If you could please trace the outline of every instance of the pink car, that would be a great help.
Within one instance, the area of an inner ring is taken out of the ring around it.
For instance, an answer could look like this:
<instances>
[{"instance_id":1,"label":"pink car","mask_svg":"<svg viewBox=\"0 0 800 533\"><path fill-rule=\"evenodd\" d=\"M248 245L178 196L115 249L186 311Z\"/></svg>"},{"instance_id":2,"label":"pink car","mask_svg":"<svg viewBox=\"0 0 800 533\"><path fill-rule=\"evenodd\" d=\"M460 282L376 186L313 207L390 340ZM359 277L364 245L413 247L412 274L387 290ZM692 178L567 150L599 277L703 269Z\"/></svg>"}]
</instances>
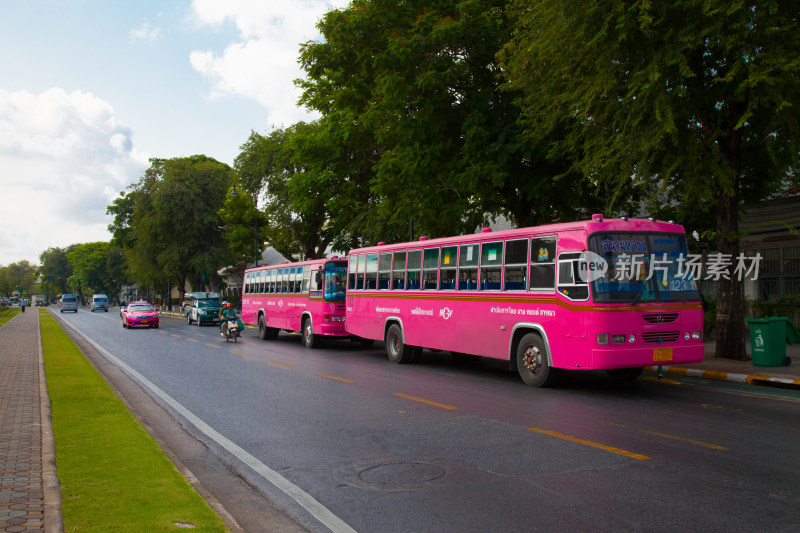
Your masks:
<instances>
[{"instance_id":1,"label":"pink car","mask_svg":"<svg viewBox=\"0 0 800 533\"><path fill-rule=\"evenodd\" d=\"M122 328L131 328L135 326L139 326L159 328L159 317L158 313L151 304L145 301L136 301L130 303L126 308L121 311L122 323Z\"/></svg>"}]
</instances>

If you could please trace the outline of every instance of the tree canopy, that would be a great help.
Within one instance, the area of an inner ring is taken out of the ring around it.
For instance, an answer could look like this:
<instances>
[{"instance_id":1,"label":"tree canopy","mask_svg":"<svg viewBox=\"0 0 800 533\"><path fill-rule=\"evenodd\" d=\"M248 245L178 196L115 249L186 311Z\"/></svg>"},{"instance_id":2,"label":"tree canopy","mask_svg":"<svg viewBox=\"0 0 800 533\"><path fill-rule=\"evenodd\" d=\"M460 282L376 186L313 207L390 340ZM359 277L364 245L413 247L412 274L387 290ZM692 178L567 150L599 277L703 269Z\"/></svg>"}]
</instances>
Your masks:
<instances>
[{"instance_id":1,"label":"tree canopy","mask_svg":"<svg viewBox=\"0 0 800 533\"><path fill-rule=\"evenodd\" d=\"M524 126L532 135L544 136L560 130L564 137L551 145L549 153L571 159L573 171L605 185L615 198L624 199L633 183L650 202L650 209L674 213L716 234L718 251L738 257L738 214L744 198L754 202L776 191L797 168L800 138L796 135L800 120L800 34L798 30L799 3L788 0L760 1L691 0L642 2L599 2L580 6L565 0L511 0L516 29L500 55L509 90L517 92ZM734 280L719 280L717 352L744 359L742 285Z\"/></svg>"}]
</instances>

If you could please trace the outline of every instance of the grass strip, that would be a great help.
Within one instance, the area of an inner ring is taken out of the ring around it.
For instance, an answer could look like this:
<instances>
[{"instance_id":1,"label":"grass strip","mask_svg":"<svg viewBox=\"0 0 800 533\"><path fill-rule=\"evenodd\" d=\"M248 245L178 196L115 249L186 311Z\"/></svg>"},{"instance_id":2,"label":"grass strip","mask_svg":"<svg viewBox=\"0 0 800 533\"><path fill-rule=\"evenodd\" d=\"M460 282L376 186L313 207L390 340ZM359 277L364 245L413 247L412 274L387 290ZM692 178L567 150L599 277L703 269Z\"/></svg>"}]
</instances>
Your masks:
<instances>
[{"instance_id":1,"label":"grass strip","mask_svg":"<svg viewBox=\"0 0 800 533\"><path fill-rule=\"evenodd\" d=\"M224 523L169 460L159 446L133 416L101 376L51 316L40 316L43 351L52 413L59 482L61 486L64 529L68 532L97 532L185 531L188 525L194 526L193 531L210 532L228 531Z\"/></svg>"},{"instance_id":2,"label":"grass strip","mask_svg":"<svg viewBox=\"0 0 800 533\"><path fill-rule=\"evenodd\" d=\"M20 309L18 308L0 307L0 328L9 321L15 316L20 313Z\"/></svg>"}]
</instances>

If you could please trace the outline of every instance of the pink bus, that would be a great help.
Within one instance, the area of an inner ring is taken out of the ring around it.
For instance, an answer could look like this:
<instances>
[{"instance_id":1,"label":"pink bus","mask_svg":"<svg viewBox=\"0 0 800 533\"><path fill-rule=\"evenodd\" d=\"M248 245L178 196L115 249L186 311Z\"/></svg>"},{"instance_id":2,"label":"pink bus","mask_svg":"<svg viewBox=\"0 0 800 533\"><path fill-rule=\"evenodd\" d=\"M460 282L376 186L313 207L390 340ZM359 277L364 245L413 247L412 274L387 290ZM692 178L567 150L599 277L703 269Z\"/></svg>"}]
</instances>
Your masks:
<instances>
[{"instance_id":1,"label":"pink bus","mask_svg":"<svg viewBox=\"0 0 800 533\"><path fill-rule=\"evenodd\" d=\"M258 267L246 270L244 280L242 304L242 320L246 324L258 327L259 337L264 340L274 340L280 331L302 332L303 343L309 348L318 347L323 336L348 336L345 327L345 283L347 263L344 259L332 258Z\"/></svg>"},{"instance_id":2,"label":"pink bus","mask_svg":"<svg viewBox=\"0 0 800 533\"><path fill-rule=\"evenodd\" d=\"M687 243L683 226L649 219L607 219L595 214L592 220L469 235L376 246L352 250L349 255L346 319L348 332L363 338L384 341L388 358L395 363L410 363L419 359L422 347L506 360L528 385L545 386L552 382L558 369L605 369L614 379L636 379L647 365L702 362L703 356L702 334L703 314L700 297L691 275L686 274Z\"/></svg>"}]
</instances>

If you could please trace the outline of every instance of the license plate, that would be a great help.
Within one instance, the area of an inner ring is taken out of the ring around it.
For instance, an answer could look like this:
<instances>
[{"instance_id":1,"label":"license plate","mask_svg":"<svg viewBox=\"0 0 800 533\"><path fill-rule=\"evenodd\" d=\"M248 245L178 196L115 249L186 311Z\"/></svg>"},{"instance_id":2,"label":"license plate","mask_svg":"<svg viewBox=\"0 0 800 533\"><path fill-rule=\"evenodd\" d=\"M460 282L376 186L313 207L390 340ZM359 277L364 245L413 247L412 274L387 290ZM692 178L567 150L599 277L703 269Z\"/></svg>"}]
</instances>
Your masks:
<instances>
[{"instance_id":1,"label":"license plate","mask_svg":"<svg viewBox=\"0 0 800 533\"><path fill-rule=\"evenodd\" d=\"M673 356L672 352L672 348L655 348L653 351L653 361L655 362L672 361Z\"/></svg>"}]
</instances>

